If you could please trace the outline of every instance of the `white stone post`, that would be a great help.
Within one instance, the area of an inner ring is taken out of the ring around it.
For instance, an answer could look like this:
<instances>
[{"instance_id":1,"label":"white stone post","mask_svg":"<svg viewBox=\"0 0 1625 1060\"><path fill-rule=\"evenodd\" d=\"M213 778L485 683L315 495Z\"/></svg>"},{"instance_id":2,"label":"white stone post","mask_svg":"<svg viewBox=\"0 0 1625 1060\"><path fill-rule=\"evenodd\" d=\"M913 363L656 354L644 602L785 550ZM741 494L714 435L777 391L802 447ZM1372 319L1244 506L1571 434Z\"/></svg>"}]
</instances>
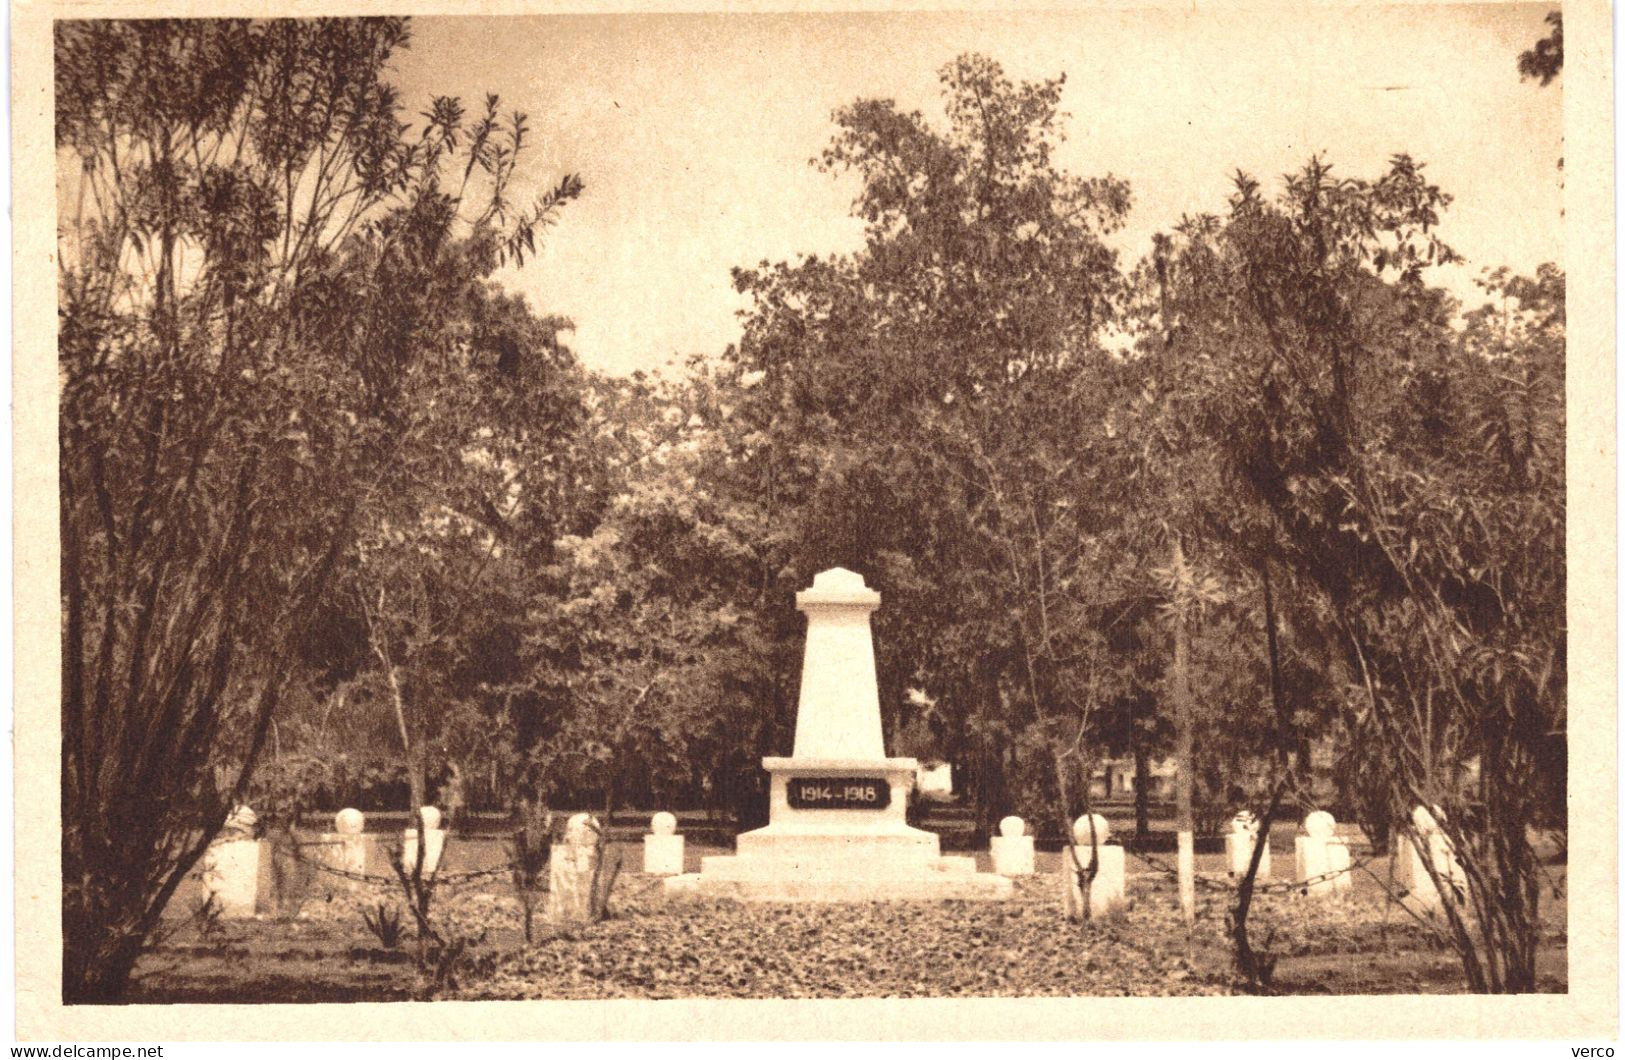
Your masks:
<instances>
[{"instance_id":1,"label":"white stone post","mask_svg":"<svg viewBox=\"0 0 1625 1060\"><path fill-rule=\"evenodd\" d=\"M1229 875L1238 880L1244 877L1250 864L1255 845L1260 841L1260 825L1256 816L1248 811L1242 811L1232 819L1232 831L1225 836L1226 863ZM1271 875L1271 855L1267 837L1261 839L1264 844L1257 877L1263 880Z\"/></svg>"},{"instance_id":2,"label":"white stone post","mask_svg":"<svg viewBox=\"0 0 1625 1060\"><path fill-rule=\"evenodd\" d=\"M1000 834L990 839L990 850L994 872L1000 876L1011 877L1032 875L1035 871L1035 853L1034 838L1026 833L1026 824L1021 817L1012 815L1003 819L999 826Z\"/></svg>"},{"instance_id":3,"label":"white stone post","mask_svg":"<svg viewBox=\"0 0 1625 1060\"><path fill-rule=\"evenodd\" d=\"M1063 905L1067 918L1082 919L1084 904L1082 886L1082 871L1087 870L1092 862L1091 832L1090 821L1092 816L1094 825L1094 842L1098 848L1099 864L1089 888L1089 914L1091 918L1103 917L1122 907L1126 900L1125 851L1120 845L1105 845L1109 834L1108 822L1102 815L1081 816L1074 824L1073 835L1077 859L1075 864L1072 849L1063 849L1060 875Z\"/></svg>"},{"instance_id":4,"label":"white stone post","mask_svg":"<svg viewBox=\"0 0 1625 1060\"><path fill-rule=\"evenodd\" d=\"M1352 863L1347 843L1335 834L1336 822L1334 817L1326 811L1315 811L1304 817L1303 828L1306 834L1295 838L1295 881L1305 885L1306 894L1316 897L1329 897L1349 892L1352 888L1352 874L1347 871Z\"/></svg>"},{"instance_id":5,"label":"white stone post","mask_svg":"<svg viewBox=\"0 0 1625 1060\"><path fill-rule=\"evenodd\" d=\"M1419 841L1413 841L1408 835L1398 835L1396 846L1396 879L1408 891L1408 903L1424 912L1438 909L1442 903L1439 888L1426 866L1431 863L1440 883L1445 884L1458 898L1465 890L1465 875L1453 852L1449 839L1438 824L1435 812L1418 805L1411 816Z\"/></svg>"},{"instance_id":6,"label":"white stone post","mask_svg":"<svg viewBox=\"0 0 1625 1060\"><path fill-rule=\"evenodd\" d=\"M334 815L334 831L321 836L323 860L326 864L342 873L364 875L366 866L365 815L355 808L345 808ZM362 885L361 881L332 874L323 874L326 878L320 882L329 893L358 890Z\"/></svg>"},{"instance_id":7,"label":"white stone post","mask_svg":"<svg viewBox=\"0 0 1625 1060\"><path fill-rule=\"evenodd\" d=\"M593 880L597 863L597 822L588 814L578 813L569 818L562 843L553 843L550 858L550 883L548 899L548 917L556 924L585 923L591 921Z\"/></svg>"},{"instance_id":8,"label":"white stone post","mask_svg":"<svg viewBox=\"0 0 1625 1060\"><path fill-rule=\"evenodd\" d=\"M434 875L438 870L446 838L446 831L440 827L442 814L435 806L420 807L419 815L425 837L423 857L422 874L425 878ZM415 872L418 855L418 828L407 828L402 834L402 864L409 878Z\"/></svg>"},{"instance_id":9,"label":"white stone post","mask_svg":"<svg viewBox=\"0 0 1625 1060\"><path fill-rule=\"evenodd\" d=\"M213 899L222 917L231 918L252 917L257 910L261 844L252 834L258 817L248 806L239 806L232 812L220 834L203 855L201 877L204 900Z\"/></svg>"},{"instance_id":10,"label":"white stone post","mask_svg":"<svg viewBox=\"0 0 1625 1060\"><path fill-rule=\"evenodd\" d=\"M646 875L673 876L682 874L684 866L684 837L676 833L677 821L673 814L663 811L651 817L651 833L643 837L643 870Z\"/></svg>"}]
</instances>

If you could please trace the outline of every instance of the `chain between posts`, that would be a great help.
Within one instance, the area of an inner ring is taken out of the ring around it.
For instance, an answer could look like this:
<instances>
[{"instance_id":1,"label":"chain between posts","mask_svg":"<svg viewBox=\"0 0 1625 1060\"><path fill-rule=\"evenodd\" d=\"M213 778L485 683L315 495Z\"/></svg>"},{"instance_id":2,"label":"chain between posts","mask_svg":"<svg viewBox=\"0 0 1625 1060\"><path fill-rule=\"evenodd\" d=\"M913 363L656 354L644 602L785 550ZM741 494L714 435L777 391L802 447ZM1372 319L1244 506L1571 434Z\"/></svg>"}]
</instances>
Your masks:
<instances>
[{"instance_id":1,"label":"chain between posts","mask_svg":"<svg viewBox=\"0 0 1625 1060\"><path fill-rule=\"evenodd\" d=\"M1372 860L1370 855L1354 861L1347 867L1328 871L1302 880L1264 884L1254 883L1254 894L1269 894L1288 893L1362 869ZM1179 874L1177 869L1148 854L1126 847L1127 852L1153 869L1176 880ZM1208 891L1233 893L1239 885L1216 879L1209 875L1195 874L1195 883Z\"/></svg>"},{"instance_id":2,"label":"chain between posts","mask_svg":"<svg viewBox=\"0 0 1625 1060\"><path fill-rule=\"evenodd\" d=\"M395 876L376 875L339 868L305 853L305 847L328 847L341 845L333 841L318 841L307 843L294 843L288 848L294 860L331 875L355 882L377 885L393 885L398 882ZM480 879L511 874L520 865L516 862L510 862L503 865L481 869L458 872L438 872L428 874L438 886L463 886Z\"/></svg>"},{"instance_id":3,"label":"chain between posts","mask_svg":"<svg viewBox=\"0 0 1625 1060\"><path fill-rule=\"evenodd\" d=\"M396 878L343 869L307 855L304 848L309 847L339 845L332 841L292 844L291 851L293 859L328 874L352 881L370 884L395 884ZM1254 893L1265 894L1289 893L1340 876L1364 869L1373 859L1368 856L1353 861L1348 867L1332 870L1301 880L1254 885ZM478 880L511 874L519 865L516 861L482 869L432 874L438 885L463 886ZM1141 851L1126 847L1126 851L1155 871L1174 879L1178 878L1178 869L1161 860ZM1237 889L1237 885L1205 874L1195 874L1195 883L1208 891L1231 893Z\"/></svg>"}]
</instances>

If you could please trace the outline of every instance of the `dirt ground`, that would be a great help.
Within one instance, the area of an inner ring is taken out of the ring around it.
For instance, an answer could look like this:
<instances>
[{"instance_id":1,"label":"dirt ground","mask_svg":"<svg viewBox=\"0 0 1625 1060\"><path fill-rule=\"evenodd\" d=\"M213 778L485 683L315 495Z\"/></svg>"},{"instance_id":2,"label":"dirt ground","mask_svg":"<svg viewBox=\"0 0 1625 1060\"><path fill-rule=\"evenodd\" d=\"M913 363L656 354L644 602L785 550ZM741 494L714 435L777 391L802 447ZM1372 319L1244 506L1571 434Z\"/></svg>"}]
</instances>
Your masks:
<instances>
[{"instance_id":1,"label":"dirt ground","mask_svg":"<svg viewBox=\"0 0 1625 1060\"><path fill-rule=\"evenodd\" d=\"M1198 870L1204 877L1195 930L1186 934L1173 882L1155 865L1130 856L1127 909L1119 916L1088 924L1068 923L1061 914L1057 854L1039 853L1038 875L1021 880L1011 901L829 905L779 905L665 900L658 880L631 871L620 876L608 922L553 935L537 916L538 941L526 947L519 904L500 876L441 891L435 907L444 934L471 942L449 983L436 988L416 967L410 923L395 947L387 949L362 921L361 910L400 903L394 890L320 879L287 915L202 923L181 914L168 920L169 936L139 965L131 1002L321 1002L409 1000L433 995L478 998L969 996L1158 996L1235 991L1226 921L1233 902L1218 855L1198 856ZM1464 989L1455 954L1386 895L1387 860L1378 858L1357 871L1352 895L1331 901L1307 897L1281 885L1258 897L1250 922L1254 947L1275 956L1274 990L1302 994L1449 993ZM1547 866L1539 976L1542 992L1567 990L1566 919L1562 866ZM501 863L500 846L466 843L447 858L464 869ZM640 865L636 844L615 844L626 865ZM1291 854L1276 851L1276 884L1290 870ZM691 843L689 867L717 849Z\"/></svg>"}]
</instances>

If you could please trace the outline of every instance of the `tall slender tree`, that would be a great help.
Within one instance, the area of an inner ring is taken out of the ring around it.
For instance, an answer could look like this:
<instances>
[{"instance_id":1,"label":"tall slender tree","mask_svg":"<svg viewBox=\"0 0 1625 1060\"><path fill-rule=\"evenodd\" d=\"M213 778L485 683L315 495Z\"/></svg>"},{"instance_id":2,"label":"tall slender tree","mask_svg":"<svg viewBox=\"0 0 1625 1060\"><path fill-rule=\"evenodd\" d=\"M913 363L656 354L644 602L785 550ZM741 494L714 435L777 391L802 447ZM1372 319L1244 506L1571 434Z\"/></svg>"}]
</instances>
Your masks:
<instances>
[{"instance_id":1,"label":"tall slender tree","mask_svg":"<svg viewBox=\"0 0 1625 1060\"><path fill-rule=\"evenodd\" d=\"M535 230L574 185L530 209L511 204L511 180L526 137L523 119L466 121L455 100L437 100L421 127L403 127L387 73L391 56L409 41L404 19L274 21L64 21L56 24L56 139L63 207L58 240L63 642L64 1000L116 1001L165 906L247 785L314 611L355 531L359 487L390 461L403 381L438 332L454 290L533 247Z\"/></svg>"}]
</instances>

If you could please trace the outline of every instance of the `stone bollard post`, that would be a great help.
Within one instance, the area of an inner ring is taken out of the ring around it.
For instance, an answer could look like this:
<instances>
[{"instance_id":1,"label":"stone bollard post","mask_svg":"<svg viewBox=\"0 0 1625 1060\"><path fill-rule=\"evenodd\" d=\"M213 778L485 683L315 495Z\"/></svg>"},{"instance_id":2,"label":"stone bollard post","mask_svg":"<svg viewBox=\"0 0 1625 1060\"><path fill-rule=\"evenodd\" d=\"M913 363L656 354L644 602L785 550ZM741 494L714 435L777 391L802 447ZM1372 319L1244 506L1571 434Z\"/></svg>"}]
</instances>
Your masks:
<instances>
[{"instance_id":1,"label":"stone bollard post","mask_svg":"<svg viewBox=\"0 0 1625 1060\"><path fill-rule=\"evenodd\" d=\"M1465 875L1454 854L1449 840L1437 822L1437 807L1432 811L1419 805L1413 812L1412 820L1417 836L1415 841L1408 835L1396 835L1396 879L1408 891L1407 902L1424 912L1438 909L1442 903L1438 884L1445 884L1459 903L1465 890ZM1426 862L1431 862L1438 881L1428 871Z\"/></svg>"},{"instance_id":2,"label":"stone bollard post","mask_svg":"<svg viewBox=\"0 0 1625 1060\"><path fill-rule=\"evenodd\" d=\"M339 872L364 876L366 867L365 815L355 808L345 808L334 815L334 831L320 836L325 863ZM322 884L330 894L359 890L362 886L361 881L331 874L326 874Z\"/></svg>"},{"instance_id":3,"label":"stone bollard post","mask_svg":"<svg viewBox=\"0 0 1625 1060\"><path fill-rule=\"evenodd\" d=\"M1250 864L1255 845L1260 841L1260 824L1258 818L1249 811L1241 811L1232 820L1232 831L1225 836L1226 863L1229 876L1238 880L1244 877ZM1257 877L1262 880L1271 876L1271 852L1265 836Z\"/></svg>"},{"instance_id":4,"label":"stone bollard post","mask_svg":"<svg viewBox=\"0 0 1625 1060\"><path fill-rule=\"evenodd\" d=\"M1026 824L1021 817L1012 815L1001 820L999 827L1000 834L990 839L990 851L994 872L1000 876L1011 877L1032 875L1035 871L1035 853L1034 838L1026 833Z\"/></svg>"},{"instance_id":5,"label":"stone bollard post","mask_svg":"<svg viewBox=\"0 0 1625 1060\"><path fill-rule=\"evenodd\" d=\"M677 820L673 814L663 811L653 815L651 819L651 834L643 836L643 870L646 875L671 876L683 874L685 837L676 834Z\"/></svg>"},{"instance_id":6,"label":"stone bollard post","mask_svg":"<svg viewBox=\"0 0 1625 1060\"><path fill-rule=\"evenodd\" d=\"M1109 834L1108 822L1103 816L1096 814L1081 817L1074 823L1073 834L1077 859L1074 864L1072 849L1063 848L1060 878L1065 915L1071 919L1082 919L1084 909L1081 870L1089 868L1092 856L1090 818L1094 823L1094 839L1098 846L1099 866L1089 886L1089 914L1091 918L1103 917L1122 907L1125 902L1125 850L1119 845L1105 845Z\"/></svg>"},{"instance_id":7,"label":"stone bollard post","mask_svg":"<svg viewBox=\"0 0 1625 1060\"><path fill-rule=\"evenodd\" d=\"M202 889L205 900L213 897L222 917L233 918L252 917L258 909L261 844L253 835L258 816L247 806L239 806L232 812L220 834L207 850L202 860Z\"/></svg>"},{"instance_id":8,"label":"stone bollard post","mask_svg":"<svg viewBox=\"0 0 1625 1060\"><path fill-rule=\"evenodd\" d=\"M422 875L426 878L435 874L439 868L446 838L446 831L440 827L442 814L435 806L420 807L419 816L425 838L422 869ZM415 870L418 853L417 849L419 829L409 828L402 833L402 864L409 879Z\"/></svg>"},{"instance_id":9,"label":"stone bollard post","mask_svg":"<svg viewBox=\"0 0 1625 1060\"><path fill-rule=\"evenodd\" d=\"M548 899L548 916L555 924L586 923L592 920L592 892L597 860L597 840L599 825L586 813L577 813L569 819L562 842L553 844L550 859L550 885Z\"/></svg>"},{"instance_id":10,"label":"stone bollard post","mask_svg":"<svg viewBox=\"0 0 1625 1060\"><path fill-rule=\"evenodd\" d=\"M1304 817L1303 828L1306 834L1295 838L1295 881L1306 884L1306 893L1315 897L1329 897L1349 892L1353 886L1352 874L1347 871L1351 864L1350 852L1346 842L1335 834L1336 822L1334 817L1326 811L1315 811Z\"/></svg>"}]
</instances>

